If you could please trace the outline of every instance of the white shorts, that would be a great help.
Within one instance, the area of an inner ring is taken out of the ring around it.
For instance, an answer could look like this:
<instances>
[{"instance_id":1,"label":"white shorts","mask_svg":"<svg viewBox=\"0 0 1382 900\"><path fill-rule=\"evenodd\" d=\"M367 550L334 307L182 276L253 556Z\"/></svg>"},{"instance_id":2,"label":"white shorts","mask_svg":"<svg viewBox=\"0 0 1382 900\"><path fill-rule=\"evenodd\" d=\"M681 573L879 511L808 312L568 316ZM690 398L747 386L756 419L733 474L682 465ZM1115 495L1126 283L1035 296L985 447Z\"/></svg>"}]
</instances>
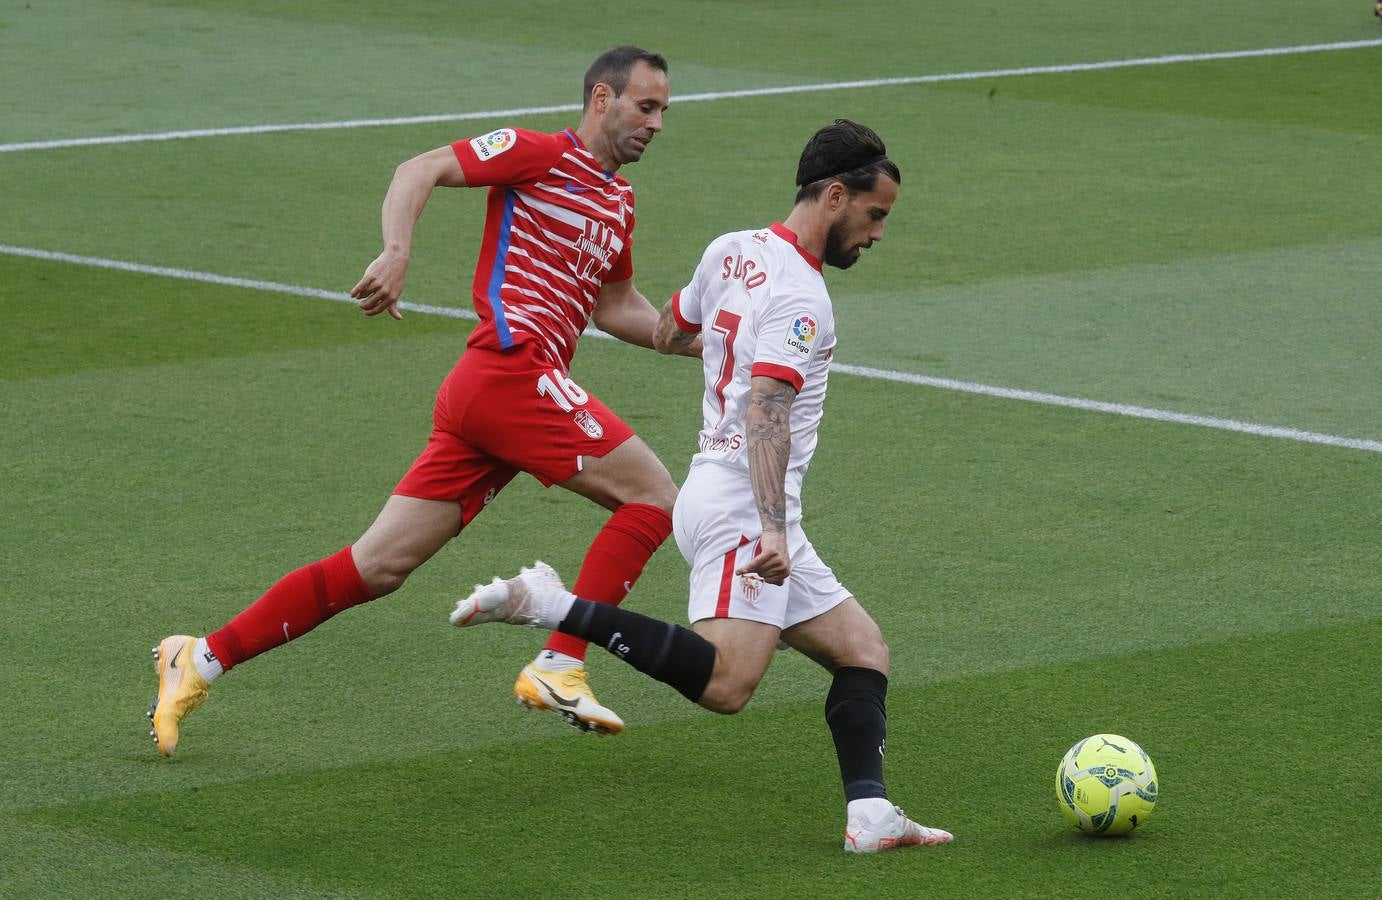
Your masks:
<instances>
[{"instance_id":1,"label":"white shorts","mask_svg":"<svg viewBox=\"0 0 1382 900\"><path fill-rule=\"evenodd\" d=\"M770 585L756 576L735 576L735 570L756 556L761 525L747 474L712 462L693 466L678 496L673 513L674 533L678 548L691 567L688 612L690 623L713 618L743 619L770 624L782 630L825 613L852 596L816 552L798 522L788 525L788 542L792 568L788 580L781 586Z\"/></svg>"}]
</instances>

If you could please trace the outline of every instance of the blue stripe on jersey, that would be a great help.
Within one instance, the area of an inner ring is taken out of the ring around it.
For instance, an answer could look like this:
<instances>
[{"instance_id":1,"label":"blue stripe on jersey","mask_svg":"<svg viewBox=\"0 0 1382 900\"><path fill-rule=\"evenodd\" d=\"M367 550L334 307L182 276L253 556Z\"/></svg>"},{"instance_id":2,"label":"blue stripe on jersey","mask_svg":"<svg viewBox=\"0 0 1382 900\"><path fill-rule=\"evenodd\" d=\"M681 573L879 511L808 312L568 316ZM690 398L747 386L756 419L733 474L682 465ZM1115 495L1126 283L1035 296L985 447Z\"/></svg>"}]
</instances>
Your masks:
<instances>
[{"instance_id":1,"label":"blue stripe on jersey","mask_svg":"<svg viewBox=\"0 0 1382 900\"><path fill-rule=\"evenodd\" d=\"M505 349L511 348L514 343L504 312L500 291L504 279L506 260L510 242L510 237L516 194L512 189L506 189L504 209L500 223L493 267L487 293L501 347Z\"/></svg>"}]
</instances>

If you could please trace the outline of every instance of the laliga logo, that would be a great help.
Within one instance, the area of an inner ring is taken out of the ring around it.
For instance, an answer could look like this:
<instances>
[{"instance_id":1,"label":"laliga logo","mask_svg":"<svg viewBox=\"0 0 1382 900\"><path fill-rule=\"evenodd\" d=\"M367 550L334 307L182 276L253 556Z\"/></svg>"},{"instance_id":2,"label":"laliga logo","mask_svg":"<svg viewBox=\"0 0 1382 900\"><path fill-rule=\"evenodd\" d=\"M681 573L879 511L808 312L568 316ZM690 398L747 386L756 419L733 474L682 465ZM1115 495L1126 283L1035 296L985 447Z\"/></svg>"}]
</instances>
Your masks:
<instances>
[{"instance_id":1,"label":"laliga logo","mask_svg":"<svg viewBox=\"0 0 1382 900\"><path fill-rule=\"evenodd\" d=\"M511 148L516 142L516 134L514 130L505 128L497 130L488 134L474 138L470 142L472 148L480 161L487 161Z\"/></svg>"},{"instance_id":2,"label":"laliga logo","mask_svg":"<svg viewBox=\"0 0 1382 900\"><path fill-rule=\"evenodd\" d=\"M789 333L785 340L786 347L805 357L809 357L811 352L811 345L818 331L817 323L808 314L801 314L794 320Z\"/></svg>"}]
</instances>

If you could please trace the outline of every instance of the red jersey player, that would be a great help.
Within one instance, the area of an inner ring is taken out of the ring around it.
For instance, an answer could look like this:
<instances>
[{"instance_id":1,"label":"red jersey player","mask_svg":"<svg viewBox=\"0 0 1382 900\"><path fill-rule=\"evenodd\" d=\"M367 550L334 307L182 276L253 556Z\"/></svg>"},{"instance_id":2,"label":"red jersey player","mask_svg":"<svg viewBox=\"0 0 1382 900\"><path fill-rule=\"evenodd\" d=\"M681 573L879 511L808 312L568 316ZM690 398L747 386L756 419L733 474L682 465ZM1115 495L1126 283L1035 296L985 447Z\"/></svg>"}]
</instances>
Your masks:
<instances>
[{"instance_id":1,"label":"red jersey player","mask_svg":"<svg viewBox=\"0 0 1382 900\"><path fill-rule=\"evenodd\" d=\"M304 634L342 610L389 594L472 520L519 471L585 496L613 512L587 552L576 585L582 595L618 605L669 531L676 488L664 465L621 419L569 377L569 363L588 320L624 341L651 348L658 314L632 283L633 192L618 167L638 160L660 130L669 95L665 58L635 47L619 47L600 55L585 74L583 114L578 127L549 135L508 127L424 153L398 167L382 206L383 249L351 292L367 316L385 312L397 319L414 226L435 187L489 186L487 221L472 292L481 321L435 399L433 430L422 452L369 528L354 544L285 576L225 626L202 637L168 636L153 650L160 686L150 717L158 750L169 756L178 744L180 721L207 698L209 683L229 668ZM596 701L585 680L585 641L556 634L517 678L515 694L528 707L556 711L582 729L616 734L624 726L619 717Z\"/></svg>"}]
</instances>

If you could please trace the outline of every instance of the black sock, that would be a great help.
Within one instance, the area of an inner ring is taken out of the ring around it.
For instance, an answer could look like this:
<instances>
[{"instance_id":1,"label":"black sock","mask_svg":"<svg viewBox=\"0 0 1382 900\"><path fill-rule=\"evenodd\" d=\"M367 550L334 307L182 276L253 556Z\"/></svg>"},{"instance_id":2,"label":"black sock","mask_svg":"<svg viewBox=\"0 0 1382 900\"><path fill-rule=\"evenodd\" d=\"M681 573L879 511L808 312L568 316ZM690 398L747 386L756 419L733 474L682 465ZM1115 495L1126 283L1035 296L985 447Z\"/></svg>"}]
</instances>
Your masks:
<instances>
[{"instance_id":1,"label":"black sock","mask_svg":"<svg viewBox=\"0 0 1382 900\"><path fill-rule=\"evenodd\" d=\"M699 702L712 674L716 653L715 646L688 629L614 606L577 598L557 629L563 633L584 639L601 646L642 672L671 686L693 702Z\"/></svg>"},{"instance_id":2,"label":"black sock","mask_svg":"<svg viewBox=\"0 0 1382 900\"><path fill-rule=\"evenodd\" d=\"M842 667L836 671L825 705L825 717L835 743L846 801L876 797L886 799L882 768L886 727L885 697L887 688L887 677L877 670L855 667Z\"/></svg>"}]
</instances>

